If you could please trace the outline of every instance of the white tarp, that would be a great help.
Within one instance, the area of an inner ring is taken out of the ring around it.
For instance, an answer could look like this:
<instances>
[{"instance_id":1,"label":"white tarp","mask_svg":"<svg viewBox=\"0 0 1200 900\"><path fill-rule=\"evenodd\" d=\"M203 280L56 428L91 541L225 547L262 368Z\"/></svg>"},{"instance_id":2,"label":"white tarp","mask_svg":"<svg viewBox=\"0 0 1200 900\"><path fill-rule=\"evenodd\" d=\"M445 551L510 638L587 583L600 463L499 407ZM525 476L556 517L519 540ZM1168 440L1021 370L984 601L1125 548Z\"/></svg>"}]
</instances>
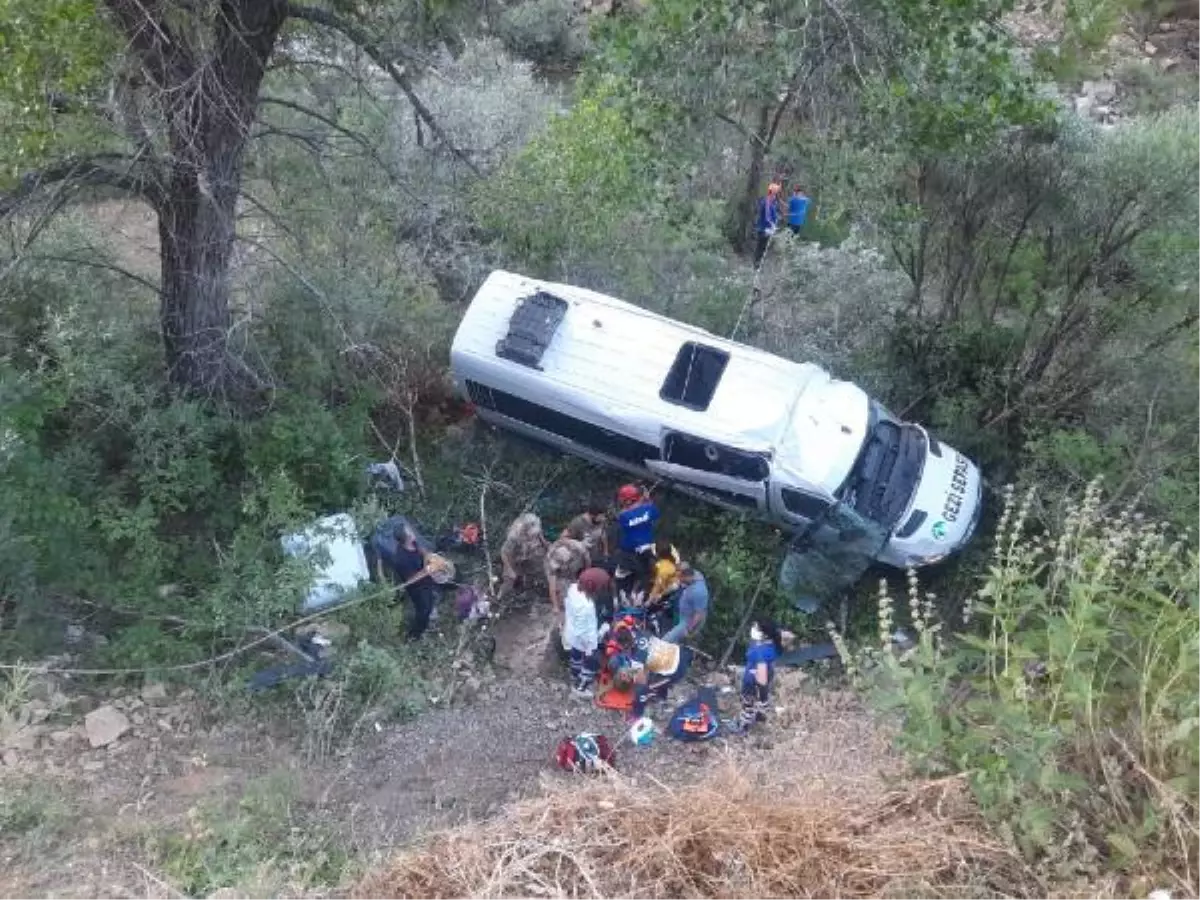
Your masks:
<instances>
[{"instance_id":1,"label":"white tarp","mask_svg":"<svg viewBox=\"0 0 1200 900\"><path fill-rule=\"evenodd\" d=\"M339 602L345 595L369 579L369 571L364 550L353 519L349 514L341 513L320 519L304 531L286 535L281 540L285 554L295 557L306 557L323 549L328 555L328 563L318 566L315 578L301 609L306 612L318 610Z\"/></svg>"}]
</instances>

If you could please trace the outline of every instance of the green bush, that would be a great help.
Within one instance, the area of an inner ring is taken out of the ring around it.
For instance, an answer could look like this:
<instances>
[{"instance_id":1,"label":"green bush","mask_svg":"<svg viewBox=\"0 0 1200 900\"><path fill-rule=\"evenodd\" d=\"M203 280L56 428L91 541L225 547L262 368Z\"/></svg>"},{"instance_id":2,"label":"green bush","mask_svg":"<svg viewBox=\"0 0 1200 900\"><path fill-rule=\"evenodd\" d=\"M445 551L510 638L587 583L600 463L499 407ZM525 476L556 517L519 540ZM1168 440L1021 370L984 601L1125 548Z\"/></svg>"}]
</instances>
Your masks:
<instances>
[{"instance_id":1,"label":"green bush","mask_svg":"<svg viewBox=\"0 0 1200 900\"><path fill-rule=\"evenodd\" d=\"M1031 492L1018 502L1010 488L983 586L960 607L968 630L951 638L936 619L932 595L922 595L915 574L910 573L907 617L917 636L916 647L899 654L890 641L896 611L885 581L879 597L880 647L850 651L838 636L849 670L880 706L901 719L900 744L919 771L931 775L965 774L984 812L1029 855L1070 874L1094 874L1100 862L1121 872L1174 873L1195 892L1200 712L1196 689L1200 671L1195 645L1200 631L1196 552L1169 538L1165 528L1128 510L1117 515L1104 511L1096 481L1054 527L1030 529Z\"/></svg>"},{"instance_id":2,"label":"green bush","mask_svg":"<svg viewBox=\"0 0 1200 900\"><path fill-rule=\"evenodd\" d=\"M573 0L528 0L505 11L499 20L498 33L506 49L516 56L542 66L575 66L582 60L587 51L586 25L582 20Z\"/></svg>"},{"instance_id":3,"label":"green bush","mask_svg":"<svg viewBox=\"0 0 1200 900\"><path fill-rule=\"evenodd\" d=\"M210 805L191 810L187 827L179 834L150 835L148 849L176 889L186 896L205 897L220 889L240 890L251 896L313 891L317 887L331 887L341 882L351 861L346 846L319 821L319 817L298 799L298 785L289 777L275 776L253 783L233 809Z\"/></svg>"}]
</instances>

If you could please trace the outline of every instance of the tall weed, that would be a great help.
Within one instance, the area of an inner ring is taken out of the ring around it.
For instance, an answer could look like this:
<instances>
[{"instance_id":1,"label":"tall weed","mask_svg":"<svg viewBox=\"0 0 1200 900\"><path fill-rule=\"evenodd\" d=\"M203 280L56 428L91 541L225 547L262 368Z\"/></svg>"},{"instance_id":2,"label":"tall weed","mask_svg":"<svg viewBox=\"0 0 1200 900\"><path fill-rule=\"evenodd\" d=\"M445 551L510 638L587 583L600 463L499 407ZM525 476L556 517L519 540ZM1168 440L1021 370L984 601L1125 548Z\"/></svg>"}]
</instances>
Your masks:
<instances>
[{"instance_id":1,"label":"tall weed","mask_svg":"<svg viewBox=\"0 0 1200 900\"><path fill-rule=\"evenodd\" d=\"M1198 731L1200 720L1196 687L1200 672L1196 650L1199 626L1196 552L1130 509L1115 515L1105 513L1098 479L1067 507L1061 521L1042 528L1031 527L1032 491L1020 497L1009 487L989 566L979 591L962 605L964 632L944 637L931 595L921 593L915 573L909 573L908 616L917 638L912 648L900 653L890 639L894 613L889 587L883 581L879 597L880 647L851 650L839 636L838 642L853 678L881 707L900 717L900 744L920 771L932 775L965 774L982 808L1026 854L1068 875L1092 874L1100 868L1170 876L1193 894L1197 887Z\"/></svg>"}]
</instances>

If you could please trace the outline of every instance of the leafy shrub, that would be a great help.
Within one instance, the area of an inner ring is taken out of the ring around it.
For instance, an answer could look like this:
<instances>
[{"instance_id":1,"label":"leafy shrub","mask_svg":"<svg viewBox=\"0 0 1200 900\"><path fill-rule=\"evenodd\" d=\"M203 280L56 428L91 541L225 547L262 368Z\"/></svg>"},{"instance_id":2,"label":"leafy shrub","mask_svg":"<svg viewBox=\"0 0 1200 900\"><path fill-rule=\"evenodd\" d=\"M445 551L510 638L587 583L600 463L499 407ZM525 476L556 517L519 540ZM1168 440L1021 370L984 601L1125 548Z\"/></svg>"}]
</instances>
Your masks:
<instances>
[{"instance_id":1,"label":"leafy shrub","mask_svg":"<svg viewBox=\"0 0 1200 900\"><path fill-rule=\"evenodd\" d=\"M188 896L207 896L222 888L240 890L252 895L275 895L292 890L307 892L318 886L333 886L342 879L350 862L345 846L298 799L298 786L289 778L275 776L253 783L232 810L212 805L191 809L187 828L180 834L150 835L148 848L176 889Z\"/></svg>"},{"instance_id":2,"label":"leafy shrub","mask_svg":"<svg viewBox=\"0 0 1200 900\"><path fill-rule=\"evenodd\" d=\"M527 59L541 66L572 66L580 62L587 52L586 26L582 21L574 0L528 0L505 11L498 22L498 32L506 48L517 57Z\"/></svg>"},{"instance_id":3,"label":"leafy shrub","mask_svg":"<svg viewBox=\"0 0 1200 900\"><path fill-rule=\"evenodd\" d=\"M933 775L965 773L982 807L1024 851L1068 872L1094 873L1098 860L1124 871L1172 872L1195 892L1200 710L1195 688L1200 672L1195 646L1200 627L1197 589L1198 555L1131 510L1113 516L1103 510L1098 482L1094 482L1056 525L1039 533L1028 529L1032 492L1018 501L1010 488L983 586L961 608L969 629L957 637L946 636L935 616L932 596L921 592L914 573L909 574L908 619L918 637L914 648L898 654L890 639L897 616L885 581L879 596L880 648L850 651L839 636L846 664L859 684L902 721L900 743L920 771Z\"/></svg>"}]
</instances>

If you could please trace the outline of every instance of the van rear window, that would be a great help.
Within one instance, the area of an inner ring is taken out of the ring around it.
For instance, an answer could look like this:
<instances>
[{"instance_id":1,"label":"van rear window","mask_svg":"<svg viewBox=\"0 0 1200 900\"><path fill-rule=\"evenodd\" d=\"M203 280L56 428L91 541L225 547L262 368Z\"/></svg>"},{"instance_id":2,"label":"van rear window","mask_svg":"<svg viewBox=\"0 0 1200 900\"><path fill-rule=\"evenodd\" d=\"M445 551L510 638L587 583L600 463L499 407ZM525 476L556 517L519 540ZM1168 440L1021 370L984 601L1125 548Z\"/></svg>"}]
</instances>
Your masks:
<instances>
[{"instance_id":1,"label":"van rear window","mask_svg":"<svg viewBox=\"0 0 1200 900\"><path fill-rule=\"evenodd\" d=\"M711 402L729 359L728 353L717 349L688 341L682 345L660 391L660 396L663 400L698 411L705 411Z\"/></svg>"}]
</instances>

